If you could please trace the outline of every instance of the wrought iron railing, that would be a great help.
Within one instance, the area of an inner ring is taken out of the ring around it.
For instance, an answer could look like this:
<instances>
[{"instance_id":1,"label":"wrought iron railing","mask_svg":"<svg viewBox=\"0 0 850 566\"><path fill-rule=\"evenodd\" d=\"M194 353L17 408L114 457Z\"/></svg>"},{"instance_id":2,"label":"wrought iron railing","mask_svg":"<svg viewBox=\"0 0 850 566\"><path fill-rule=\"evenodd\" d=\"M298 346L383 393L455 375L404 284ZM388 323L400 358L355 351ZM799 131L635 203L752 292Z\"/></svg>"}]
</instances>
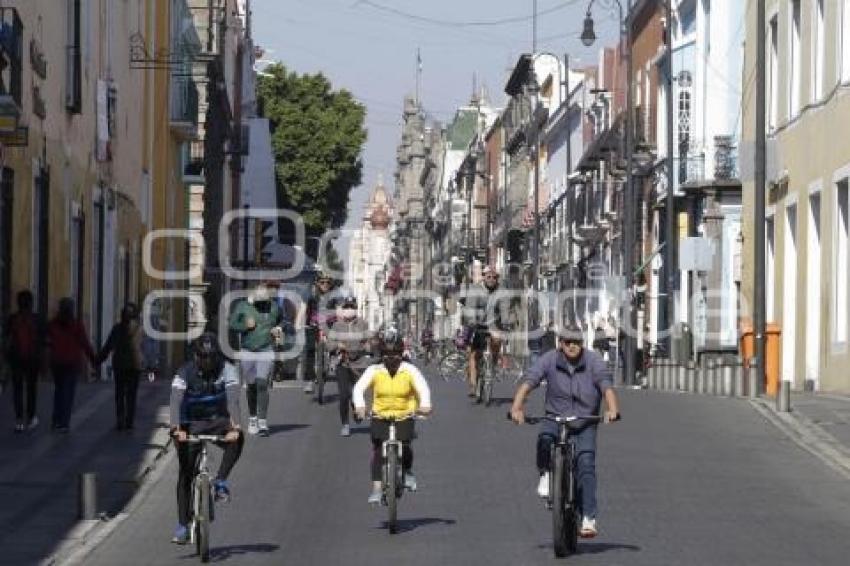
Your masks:
<instances>
[{"instance_id":1,"label":"wrought iron railing","mask_svg":"<svg viewBox=\"0 0 850 566\"><path fill-rule=\"evenodd\" d=\"M198 122L198 102L199 98L197 86L193 80L182 77L172 77L172 93L171 116L172 122L189 123L196 126Z\"/></svg>"}]
</instances>

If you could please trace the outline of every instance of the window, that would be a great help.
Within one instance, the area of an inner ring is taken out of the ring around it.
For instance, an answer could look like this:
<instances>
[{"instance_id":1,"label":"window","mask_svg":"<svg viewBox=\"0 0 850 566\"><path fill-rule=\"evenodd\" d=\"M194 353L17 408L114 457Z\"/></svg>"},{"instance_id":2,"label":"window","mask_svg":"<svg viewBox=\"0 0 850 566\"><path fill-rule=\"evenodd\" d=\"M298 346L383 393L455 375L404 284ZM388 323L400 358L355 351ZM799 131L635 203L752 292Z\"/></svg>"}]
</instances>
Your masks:
<instances>
[{"instance_id":1,"label":"window","mask_svg":"<svg viewBox=\"0 0 850 566\"><path fill-rule=\"evenodd\" d=\"M85 225L84 218L81 207L78 203L72 203L71 209L71 227L69 252L71 283L69 296L74 299L78 315L82 312L83 304L85 275L84 268L85 240Z\"/></svg>"},{"instance_id":2,"label":"window","mask_svg":"<svg viewBox=\"0 0 850 566\"><path fill-rule=\"evenodd\" d=\"M813 23L812 30L813 28L812 77L812 98L813 102L819 101L823 96L825 49L824 5L824 0L812 0Z\"/></svg>"},{"instance_id":3,"label":"window","mask_svg":"<svg viewBox=\"0 0 850 566\"><path fill-rule=\"evenodd\" d=\"M840 78L841 82L850 82L850 0L840 0L841 4L841 14L839 39L841 44L840 56L838 58L841 66L840 73Z\"/></svg>"},{"instance_id":4,"label":"window","mask_svg":"<svg viewBox=\"0 0 850 566\"><path fill-rule=\"evenodd\" d=\"M3 168L0 178L0 319L5 320L10 313L11 295L11 276L13 247L12 243L13 233L13 202L14 180L14 170L7 168Z\"/></svg>"},{"instance_id":5,"label":"window","mask_svg":"<svg viewBox=\"0 0 850 566\"><path fill-rule=\"evenodd\" d=\"M684 37L692 34L696 32L696 0L684 0L678 8L680 33L681 37Z\"/></svg>"},{"instance_id":6,"label":"window","mask_svg":"<svg viewBox=\"0 0 850 566\"><path fill-rule=\"evenodd\" d=\"M49 233L49 191L50 177L49 170L43 166L39 160L33 160L32 223L32 280L36 309L43 315L47 314L48 304L48 255L50 242Z\"/></svg>"},{"instance_id":7,"label":"window","mask_svg":"<svg viewBox=\"0 0 850 566\"><path fill-rule=\"evenodd\" d=\"M67 0L67 8L68 12L67 23L66 61L65 92L65 102L66 110L70 113L81 113L81 107L81 9L81 0Z\"/></svg>"},{"instance_id":8,"label":"window","mask_svg":"<svg viewBox=\"0 0 850 566\"><path fill-rule=\"evenodd\" d=\"M770 21L769 28L769 33L768 70L769 74L768 79L769 83L768 98L768 119L767 121L769 132L776 129L778 117L779 81L778 72L779 74L778 25L778 16L774 16Z\"/></svg>"},{"instance_id":9,"label":"window","mask_svg":"<svg viewBox=\"0 0 850 566\"><path fill-rule=\"evenodd\" d=\"M833 262L834 271L833 276L833 337L835 342L846 342L848 335L848 319L847 315L848 301L848 241L850 241L850 223L848 223L848 179L846 178L836 183L836 199L834 229Z\"/></svg>"},{"instance_id":10,"label":"window","mask_svg":"<svg viewBox=\"0 0 850 566\"><path fill-rule=\"evenodd\" d=\"M797 116L800 110L801 63L801 0L791 0L790 20L789 31L790 29L789 48L789 84L790 88L789 101L789 118L793 118Z\"/></svg>"}]
</instances>

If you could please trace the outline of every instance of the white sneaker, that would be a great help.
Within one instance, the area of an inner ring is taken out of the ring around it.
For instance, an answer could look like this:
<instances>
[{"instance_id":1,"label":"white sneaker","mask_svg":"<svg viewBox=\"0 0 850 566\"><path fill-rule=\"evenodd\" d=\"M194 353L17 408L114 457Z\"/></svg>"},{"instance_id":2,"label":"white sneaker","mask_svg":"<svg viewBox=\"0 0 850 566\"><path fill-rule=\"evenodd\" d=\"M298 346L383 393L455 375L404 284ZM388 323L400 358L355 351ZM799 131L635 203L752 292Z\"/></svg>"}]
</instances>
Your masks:
<instances>
[{"instance_id":1,"label":"white sneaker","mask_svg":"<svg viewBox=\"0 0 850 566\"><path fill-rule=\"evenodd\" d=\"M264 436L269 436L269 431L268 425L266 419L258 419L258 431L259 435Z\"/></svg>"},{"instance_id":2,"label":"white sneaker","mask_svg":"<svg viewBox=\"0 0 850 566\"><path fill-rule=\"evenodd\" d=\"M28 430L33 430L37 428L39 424L39 420L37 416L34 416L29 423L27 427Z\"/></svg>"},{"instance_id":3,"label":"white sneaker","mask_svg":"<svg viewBox=\"0 0 850 566\"><path fill-rule=\"evenodd\" d=\"M382 503L382 499L383 495L381 490L380 489L376 490L373 490L370 494L367 501L371 505L379 505Z\"/></svg>"},{"instance_id":4,"label":"white sneaker","mask_svg":"<svg viewBox=\"0 0 850 566\"><path fill-rule=\"evenodd\" d=\"M304 388L304 393L307 394L312 394L314 389L314 385L312 381L311 381L307 383L307 384Z\"/></svg>"},{"instance_id":5,"label":"white sneaker","mask_svg":"<svg viewBox=\"0 0 850 566\"><path fill-rule=\"evenodd\" d=\"M417 482L415 477L412 472L407 472L404 477L404 486L406 490L413 492L417 491Z\"/></svg>"},{"instance_id":6,"label":"white sneaker","mask_svg":"<svg viewBox=\"0 0 850 566\"><path fill-rule=\"evenodd\" d=\"M249 434L256 435L258 432L258 421L257 417L249 417L249 421L248 432Z\"/></svg>"},{"instance_id":7,"label":"white sneaker","mask_svg":"<svg viewBox=\"0 0 850 566\"><path fill-rule=\"evenodd\" d=\"M595 537L598 533L597 526L595 518L583 517L579 533L582 538L591 538Z\"/></svg>"},{"instance_id":8,"label":"white sneaker","mask_svg":"<svg viewBox=\"0 0 850 566\"><path fill-rule=\"evenodd\" d=\"M540 478L537 489L537 492L540 498L545 499L549 499L549 487L550 479L549 472L546 472L540 476Z\"/></svg>"},{"instance_id":9,"label":"white sneaker","mask_svg":"<svg viewBox=\"0 0 850 566\"><path fill-rule=\"evenodd\" d=\"M350 432L350 425L346 424L342 426L341 430L340 435L344 437L349 437L351 433Z\"/></svg>"}]
</instances>

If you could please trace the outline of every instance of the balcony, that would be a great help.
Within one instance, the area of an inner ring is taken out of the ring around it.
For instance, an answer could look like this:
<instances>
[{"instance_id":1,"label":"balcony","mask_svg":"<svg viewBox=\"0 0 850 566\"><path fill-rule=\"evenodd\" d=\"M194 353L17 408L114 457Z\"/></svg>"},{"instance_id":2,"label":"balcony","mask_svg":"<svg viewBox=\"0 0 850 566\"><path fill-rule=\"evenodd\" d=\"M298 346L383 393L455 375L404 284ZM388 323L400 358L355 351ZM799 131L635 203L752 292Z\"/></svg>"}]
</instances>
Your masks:
<instances>
[{"instance_id":1,"label":"balcony","mask_svg":"<svg viewBox=\"0 0 850 566\"><path fill-rule=\"evenodd\" d=\"M195 139L198 134L198 105L199 99L197 86L193 80L182 77L172 76L171 95L171 118L170 122L172 134L180 141L187 141Z\"/></svg>"},{"instance_id":2,"label":"balcony","mask_svg":"<svg viewBox=\"0 0 850 566\"><path fill-rule=\"evenodd\" d=\"M183 179L184 183L201 184L205 183L205 155L204 140L192 140L184 145L184 156Z\"/></svg>"},{"instance_id":3,"label":"balcony","mask_svg":"<svg viewBox=\"0 0 850 566\"><path fill-rule=\"evenodd\" d=\"M16 9L3 7L0 10L0 132L7 133L14 133L17 129L22 107L22 68L23 46L23 25Z\"/></svg>"}]
</instances>

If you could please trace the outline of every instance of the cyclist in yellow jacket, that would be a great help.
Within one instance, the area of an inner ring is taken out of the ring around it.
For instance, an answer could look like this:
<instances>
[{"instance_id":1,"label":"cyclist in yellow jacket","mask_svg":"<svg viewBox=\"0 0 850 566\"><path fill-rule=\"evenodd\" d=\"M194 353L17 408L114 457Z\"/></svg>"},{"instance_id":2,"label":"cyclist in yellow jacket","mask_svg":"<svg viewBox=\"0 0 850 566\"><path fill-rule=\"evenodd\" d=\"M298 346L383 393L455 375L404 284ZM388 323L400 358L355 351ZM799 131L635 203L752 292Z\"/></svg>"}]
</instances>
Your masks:
<instances>
[{"instance_id":1,"label":"cyclist in yellow jacket","mask_svg":"<svg viewBox=\"0 0 850 566\"><path fill-rule=\"evenodd\" d=\"M432 411L429 387L421 372L412 364L402 360L404 345L401 335L391 330L383 333L380 339L382 363L372 365L367 368L354 387L353 394L356 416L360 420L366 417L365 391L371 387L373 392L371 434L373 449L371 468L372 490L367 501L371 504L380 504L382 492L381 473L383 462L381 451L383 441L387 440L389 433L389 419L403 419L417 414L428 415ZM403 444L402 464L405 480L405 489L416 491L416 480L411 470L413 462L412 440L414 436L414 420L409 418L396 424L396 436Z\"/></svg>"}]
</instances>

